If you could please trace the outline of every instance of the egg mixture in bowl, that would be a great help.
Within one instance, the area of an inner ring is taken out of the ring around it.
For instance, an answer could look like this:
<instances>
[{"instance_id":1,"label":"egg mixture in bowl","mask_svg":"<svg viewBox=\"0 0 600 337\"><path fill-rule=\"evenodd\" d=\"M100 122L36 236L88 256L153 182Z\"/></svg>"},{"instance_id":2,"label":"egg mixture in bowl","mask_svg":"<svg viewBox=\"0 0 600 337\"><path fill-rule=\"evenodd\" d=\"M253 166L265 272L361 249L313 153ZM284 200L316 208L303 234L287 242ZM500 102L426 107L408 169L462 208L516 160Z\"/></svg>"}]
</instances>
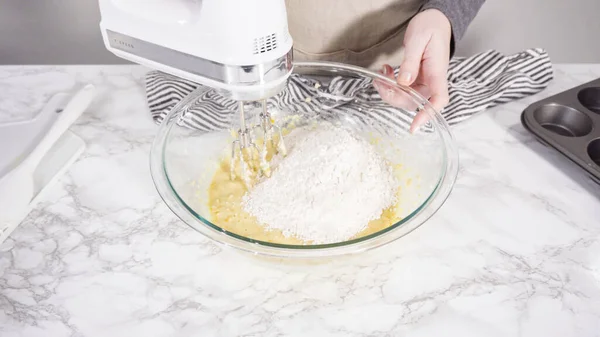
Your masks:
<instances>
[{"instance_id":1,"label":"egg mixture in bowl","mask_svg":"<svg viewBox=\"0 0 600 337\"><path fill-rule=\"evenodd\" d=\"M232 131L240 127L238 105L210 88L200 87L167 115L160 127L151 152L151 171L157 190L170 209L188 225L215 241L251 253L282 257L315 257L336 256L365 251L398 239L424 223L439 209L450 194L458 169L458 155L447 124L425 99L409 88L396 85L393 80L358 67L326 62L296 63L286 90L264 102L244 102L246 125L254 125L265 106L281 131L268 141L257 132L255 150L243 163L232 154ZM411 133L410 126L417 113L428 114L429 121Z\"/></svg>"}]
</instances>

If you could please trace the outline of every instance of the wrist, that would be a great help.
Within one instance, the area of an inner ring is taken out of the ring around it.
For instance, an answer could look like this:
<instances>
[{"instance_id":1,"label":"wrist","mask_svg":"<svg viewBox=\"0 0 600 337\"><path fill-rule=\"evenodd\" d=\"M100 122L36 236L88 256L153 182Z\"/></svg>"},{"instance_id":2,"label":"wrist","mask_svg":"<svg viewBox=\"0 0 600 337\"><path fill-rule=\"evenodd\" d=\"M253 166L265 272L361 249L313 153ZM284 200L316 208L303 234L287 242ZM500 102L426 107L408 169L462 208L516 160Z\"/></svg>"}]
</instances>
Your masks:
<instances>
[{"instance_id":1,"label":"wrist","mask_svg":"<svg viewBox=\"0 0 600 337\"><path fill-rule=\"evenodd\" d=\"M429 16L435 23L436 29L441 36L446 39L449 47L450 53L450 57L452 57L454 53L455 47L455 34L453 28L451 19L441 10L437 8L426 8L420 12Z\"/></svg>"},{"instance_id":2,"label":"wrist","mask_svg":"<svg viewBox=\"0 0 600 337\"><path fill-rule=\"evenodd\" d=\"M451 21L447 15L441 10L437 8L428 8L423 10L422 9L421 13L426 13L436 20L436 25L437 23L440 27L444 28L445 31L450 32L452 31L452 25Z\"/></svg>"}]
</instances>

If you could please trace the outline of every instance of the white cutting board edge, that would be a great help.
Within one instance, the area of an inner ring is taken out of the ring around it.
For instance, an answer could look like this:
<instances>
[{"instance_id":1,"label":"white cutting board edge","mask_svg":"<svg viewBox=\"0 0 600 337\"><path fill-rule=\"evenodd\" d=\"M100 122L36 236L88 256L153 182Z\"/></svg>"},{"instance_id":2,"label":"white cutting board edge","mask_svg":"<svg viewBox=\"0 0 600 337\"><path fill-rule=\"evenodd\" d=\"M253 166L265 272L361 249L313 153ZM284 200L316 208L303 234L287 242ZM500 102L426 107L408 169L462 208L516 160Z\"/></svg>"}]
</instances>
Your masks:
<instances>
[{"instance_id":1,"label":"white cutting board edge","mask_svg":"<svg viewBox=\"0 0 600 337\"><path fill-rule=\"evenodd\" d=\"M68 129L55 144L42 161L34 173L34 183L35 189L33 198L30 207L35 205L44 198L45 192L72 166L85 149L85 142L78 136Z\"/></svg>"},{"instance_id":2,"label":"white cutting board edge","mask_svg":"<svg viewBox=\"0 0 600 337\"><path fill-rule=\"evenodd\" d=\"M60 93L51 97L45 105L36 116L28 120L24 120L13 122L9 122L0 124L0 144L8 144L8 146L3 146L0 152L0 176L6 174L13 168L19 165L24 158L28 155L39 142L50 127L58 117L58 112L64 108L72 96L65 93Z\"/></svg>"},{"instance_id":3,"label":"white cutting board edge","mask_svg":"<svg viewBox=\"0 0 600 337\"><path fill-rule=\"evenodd\" d=\"M5 228L0 228L0 244L2 244L35 207L39 202L43 201L44 197L48 190L67 170L79 157L85 149L85 142L71 131L67 130L57 141L40 162L34 173L34 195L27 209L17 222L10 224ZM48 105L59 105L51 109L64 108L68 102L71 95L65 94L59 94L49 101ZM47 123L46 129L50 127L53 123ZM47 110L46 106L42 111ZM56 104L58 102L63 104Z\"/></svg>"}]
</instances>

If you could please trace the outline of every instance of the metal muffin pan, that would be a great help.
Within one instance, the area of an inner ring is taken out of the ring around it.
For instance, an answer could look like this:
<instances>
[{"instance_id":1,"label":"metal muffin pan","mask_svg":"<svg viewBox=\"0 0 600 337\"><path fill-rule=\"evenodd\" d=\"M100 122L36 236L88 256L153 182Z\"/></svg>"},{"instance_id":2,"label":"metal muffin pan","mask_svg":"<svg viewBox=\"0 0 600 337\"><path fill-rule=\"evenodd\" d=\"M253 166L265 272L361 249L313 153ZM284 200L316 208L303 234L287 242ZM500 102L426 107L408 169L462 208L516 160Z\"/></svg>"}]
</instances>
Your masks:
<instances>
[{"instance_id":1,"label":"metal muffin pan","mask_svg":"<svg viewBox=\"0 0 600 337\"><path fill-rule=\"evenodd\" d=\"M596 181L600 181L600 78L531 104L522 112L521 121L524 127L543 143L555 149L589 173Z\"/></svg>"}]
</instances>

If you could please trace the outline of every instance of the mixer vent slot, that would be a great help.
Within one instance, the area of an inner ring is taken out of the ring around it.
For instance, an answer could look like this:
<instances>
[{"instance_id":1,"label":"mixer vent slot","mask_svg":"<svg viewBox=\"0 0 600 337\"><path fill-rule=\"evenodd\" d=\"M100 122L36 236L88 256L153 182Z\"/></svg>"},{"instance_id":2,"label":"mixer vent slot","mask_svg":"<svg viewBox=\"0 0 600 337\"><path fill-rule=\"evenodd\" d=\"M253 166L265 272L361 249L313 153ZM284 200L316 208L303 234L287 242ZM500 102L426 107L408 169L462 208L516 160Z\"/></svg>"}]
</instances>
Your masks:
<instances>
[{"instance_id":1,"label":"mixer vent slot","mask_svg":"<svg viewBox=\"0 0 600 337\"><path fill-rule=\"evenodd\" d=\"M257 37L254 41L254 50L253 54L260 54L268 52L277 48L277 38L275 33L258 38Z\"/></svg>"}]
</instances>

